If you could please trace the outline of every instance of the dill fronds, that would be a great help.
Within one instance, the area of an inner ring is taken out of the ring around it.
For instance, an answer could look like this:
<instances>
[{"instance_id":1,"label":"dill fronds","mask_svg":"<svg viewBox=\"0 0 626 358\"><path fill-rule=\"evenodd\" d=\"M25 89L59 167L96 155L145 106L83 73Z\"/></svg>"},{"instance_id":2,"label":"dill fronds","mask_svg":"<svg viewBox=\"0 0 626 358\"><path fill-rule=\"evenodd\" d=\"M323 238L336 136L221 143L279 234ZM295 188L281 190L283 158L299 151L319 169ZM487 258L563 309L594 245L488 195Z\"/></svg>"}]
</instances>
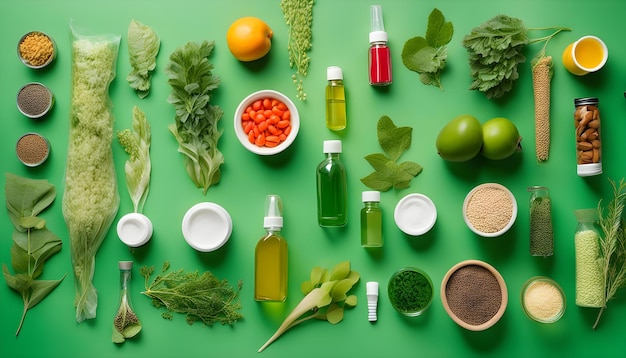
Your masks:
<instances>
[{"instance_id":1,"label":"dill fronds","mask_svg":"<svg viewBox=\"0 0 626 358\"><path fill-rule=\"evenodd\" d=\"M303 78L307 76L310 59L307 53L312 48L312 26L313 16L312 11L314 0L281 0L280 6L283 12L286 25L289 27L288 34L288 42L289 64L292 69L295 65L296 71L292 76L292 80L295 85L298 93L297 97L302 101L306 100L306 94L303 87Z\"/></svg>"}]
</instances>

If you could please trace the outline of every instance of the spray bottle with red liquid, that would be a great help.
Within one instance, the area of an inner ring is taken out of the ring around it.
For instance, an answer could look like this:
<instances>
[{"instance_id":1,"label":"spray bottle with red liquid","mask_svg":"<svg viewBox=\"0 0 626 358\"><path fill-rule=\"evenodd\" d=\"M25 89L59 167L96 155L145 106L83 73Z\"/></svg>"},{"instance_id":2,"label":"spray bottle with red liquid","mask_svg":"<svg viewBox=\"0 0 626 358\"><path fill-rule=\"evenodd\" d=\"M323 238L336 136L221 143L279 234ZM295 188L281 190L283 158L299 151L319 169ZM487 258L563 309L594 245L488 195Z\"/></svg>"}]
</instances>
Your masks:
<instances>
[{"instance_id":1,"label":"spray bottle with red liquid","mask_svg":"<svg viewBox=\"0 0 626 358\"><path fill-rule=\"evenodd\" d=\"M370 49L369 47L369 84L375 86L386 86L392 84L392 75L390 50L388 46L388 35L384 28L382 9L381 5L371 5L371 31L369 34Z\"/></svg>"}]
</instances>

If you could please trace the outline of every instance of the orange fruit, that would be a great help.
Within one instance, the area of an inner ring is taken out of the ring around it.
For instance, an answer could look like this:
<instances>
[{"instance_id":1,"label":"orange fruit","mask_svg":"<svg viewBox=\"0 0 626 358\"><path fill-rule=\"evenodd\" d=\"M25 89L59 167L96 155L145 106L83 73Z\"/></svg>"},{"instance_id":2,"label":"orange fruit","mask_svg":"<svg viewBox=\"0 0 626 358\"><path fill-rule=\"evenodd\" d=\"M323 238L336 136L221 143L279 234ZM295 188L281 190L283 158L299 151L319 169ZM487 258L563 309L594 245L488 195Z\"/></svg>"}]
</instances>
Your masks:
<instances>
[{"instance_id":1,"label":"orange fruit","mask_svg":"<svg viewBox=\"0 0 626 358\"><path fill-rule=\"evenodd\" d=\"M253 61L261 58L269 52L271 47L271 40L273 33L270 27L261 19L254 17L242 17L232 23L227 32L226 38L228 47L233 56L239 60L244 62Z\"/></svg>"}]
</instances>

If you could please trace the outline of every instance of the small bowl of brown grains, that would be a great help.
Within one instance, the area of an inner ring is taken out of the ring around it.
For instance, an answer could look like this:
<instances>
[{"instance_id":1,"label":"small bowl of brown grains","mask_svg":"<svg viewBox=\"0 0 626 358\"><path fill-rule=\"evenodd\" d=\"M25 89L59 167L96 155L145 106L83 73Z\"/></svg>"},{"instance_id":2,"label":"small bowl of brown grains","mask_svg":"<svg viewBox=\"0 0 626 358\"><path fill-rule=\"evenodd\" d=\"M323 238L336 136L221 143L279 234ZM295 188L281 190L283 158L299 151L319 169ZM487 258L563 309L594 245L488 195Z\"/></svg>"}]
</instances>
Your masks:
<instances>
[{"instance_id":1,"label":"small bowl of brown grains","mask_svg":"<svg viewBox=\"0 0 626 358\"><path fill-rule=\"evenodd\" d=\"M45 116L51 109L54 103L54 97L49 88L42 84L37 82L30 82L19 89L17 96L17 107L22 114L32 119L39 119Z\"/></svg>"},{"instance_id":2,"label":"small bowl of brown grains","mask_svg":"<svg viewBox=\"0 0 626 358\"><path fill-rule=\"evenodd\" d=\"M24 134L17 142L16 147L16 153L19 160L25 165L29 167L36 167L44 163L48 158L50 151L50 144L46 138L34 132Z\"/></svg>"},{"instance_id":3,"label":"small bowl of brown grains","mask_svg":"<svg viewBox=\"0 0 626 358\"><path fill-rule=\"evenodd\" d=\"M55 43L52 37L41 31L30 31L20 38L17 49L18 56L22 63L28 67L34 69L42 69L52 63L56 56L57 51Z\"/></svg>"},{"instance_id":4,"label":"small bowl of brown grains","mask_svg":"<svg viewBox=\"0 0 626 358\"><path fill-rule=\"evenodd\" d=\"M485 262L478 260L465 260L454 265L445 275L442 281L440 291L441 299L445 310L453 321L463 328L472 331L483 331L495 325L503 315L508 303L508 293L505 281L499 272L492 266Z\"/></svg>"},{"instance_id":5,"label":"small bowl of brown grains","mask_svg":"<svg viewBox=\"0 0 626 358\"><path fill-rule=\"evenodd\" d=\"M516 220L518 208L516 200L513 194L507 188L500 184L494 183L487 183L476 186L468 193L463 204L463 214L464 220L468 227L475 233L483 237L497 237L502 235L510 229Z\"/></svg>"}]
</instances>

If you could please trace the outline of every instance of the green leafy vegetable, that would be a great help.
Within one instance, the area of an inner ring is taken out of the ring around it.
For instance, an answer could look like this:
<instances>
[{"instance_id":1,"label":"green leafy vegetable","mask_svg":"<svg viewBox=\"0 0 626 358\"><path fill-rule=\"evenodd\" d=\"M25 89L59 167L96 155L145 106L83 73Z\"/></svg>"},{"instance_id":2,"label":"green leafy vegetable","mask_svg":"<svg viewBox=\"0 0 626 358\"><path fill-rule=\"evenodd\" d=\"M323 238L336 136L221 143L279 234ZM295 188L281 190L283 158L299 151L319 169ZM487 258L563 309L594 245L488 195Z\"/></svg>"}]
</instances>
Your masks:
<instances>
[{"instance_id":1,"label":"green leafy vegetable","mask_svg":"<svg viewBox=\"0 0 626 358\"><path fill-rule=\"evenodd\" d=\"M447 56L447 44L451 41L453 34L453 23L445 21L445 17L439 9L435 8L429 15L427 28L425 37L418 36L410 39L405 42L402 52L402 60L405 66L410 70L419 73L421 82L427 85L433 85L443 88L440 78L441 71L445 68Z\"/></svg>"},{"instance_id":2,"label":"green leafy vegetable","mask_svg":"<svg viewBox=\"0 0 626 358\"><path fill-rule=\"evenodd\" d=\"M610 182L613 188L614 196L607 206L605 216L601 200L598 206L598 210L600 215L600 226L604 235L600 240L600 251L602 254L599 260L600 267L603 273L604 289L604 303L598 314L597 318L593 326L593 330L597 327L603 312L606 308L608 303L615 295L618 289L626 287L626 221L624 218L624 208L626 204L626 182L623 177L618 184L610 180Z\"/></svg>"},{"instance_id":3,"label":"green leafy vegetable","mask_svg":"<svg viewBox=\"0 0 626 358\"><path fill-rule=\"evenodd\" d=\"M169 261L165 261L160 274L158 274L150 284L150 278L154 271L154 267L140 267L140 274L145 278L145 290L143 294L151 298L154 306L158 308L164 307L169 311L162 314L162 318L170 320L174 317L169 312L176 312L186 315L186 320L190 325L197 321L201 321L207 325L212 325L217 322L232 325L244 316L239 312L241 305L238 299L242 284L240 280L236 291L226 280L218 280L212 273L207 271L202 274L196 272L185 272L181 269L177 271L167 272L170 267Z\"/></svg>"},{"instance_id":4,"label":"green leafy vegetable","mask_svg":"<svg viewBox=\"0 0 626 358\"><path fill-rule=\"evenodd\" d=\"M497 15L474 29L463 39L462 44L467 50L469 54L470 72L473 81L470 86L470 90L478 90L484 93L489 98L499 98L511 90L515 81L519 78L518 65L526 60L523 51L524 47L529 44L548 40L561 31L566 31L570 29L556 27L527 29L522 20L504 15ZM527 30L543 30L545 29L557 29L554 33L546 37L530 40L527 35Z\"/></svg>"},{"instance_id":5,"label":"green leafy vegetable","mask_svg":"<svg viewBox=\"0 0 626 358\"><path fill-rule=\"evenodd\" d=\"M412 127L397 127L388 116L382 116L377 123L378 141L385 154L381 153L369 154L365 158L375 171L367 176L361 179L361 182L371 189L381 191L387 191L392 187L396 189L402 189L408 187L412 179L420 173L423 169L419 164L409 161L398 163L397 162L401 155L410 147L412 140Z\"/></svg>"},{"instance_id":6,"label":"green leafy vegetable","mask_svg":"<svg viewBox=\"0 0 626 358\"><path fill-rule=\"evenodd\" d=\"M222 133L218 128L218 123L224 112L219 106L210 104L211 94L218 86L220 82L220 77L212 73L213 65L207 60L214 47L214 42L204 41L200 44L190 42L174 51L170 56L170 60L165 70L168 76L168 82L172 89L167 101L175 106L175 122L168 127L179 143L178 151L183 154L186 171L198 188L202 188L205 195L210 186L218 183L221 177L220 166L224 161L223 155L218 148L218 141Z\"/></svg>"},{"instance_id":7,"label":"green leafy vegetable","mask_svg":"<svg viewBox=\"0 0 626 358\"><path fill-rule=\"evenodd\" d=\"M359 280L360 276L358 272L351 270L350 261L345 261L338 264L330 271L320 267L314 267L311 272L310 276L310 280L304 281L301 286L301 290L305 296L302 300L291 312L286 318L275 333L257 352L261 352L277 339L289 329L303 322L313 319L327 320L330 324L337 324L343 320L345 307L354 307L357 303L357 296L347 294Z\"/></svg>"},{"instance_id":8,"label":"green leafy vegetable","mask_svg":"<svg viewBox=\"0 0 626 358\"><path fill-rule=\"evenodd\" d=\"M52 256L61 250L62 242L56 235L47 229L45 220L36 216L50 206L56 197L55 187L47 181L30 179L7 173L5 189L6 203L10 219L14 226L11 254L12 265L15 275L11 274L4 262L2 266L3 275L8 286L19 293L22 298L24 306L21 319L16 334L17 338L21 330L27 311L35 306L62 282L65 276L58 280L37 280L43 271L44 263Z\"/></svg>"},{"instance_id":9,"label":"green leafy vegetable","mask_svg":"<svg viewBox=\"0 0 626 358\"><path fill-rule=\"evenodd\" d=\"M310 59L307 53L312 48L312 27L313 15L312 11L314 0L281 0L280 5L283 12L285 23L289 27L288 36L288 42L289 64L291 68L296 67L296 72L292 76L292 80L295 85L298 92L297 97L302 101L306 100L306 94L303 88L303 78L307 76Z\"/></svg>"},{"instance_id":10,"label":"green leafy vegetable","mask_svg":"<svg viewBox=\"0 0 626 358\"><path fill-rule=\"evenodd\" d=\"M128 33L128 48L131 71L127 77L127 80L132 88L136 90L139 97L144 98L148 95L150 90L152 73L156 67L156 59L160 46L160 40L157 34L149 27L133 19L129 24Z\"/></svg>"},{"instance_id":11,"label":"green leafy vegetable","mask_svg":"<svg viewBox=\"0 0 626 358\"><path fill-rule=\"evenodd\" d=\"M115 75L115 70L120 40L120 36L106 35L82 36L72 29L74 36L72 44L72 86L67 161L65 173L65 187L62 206L63 215L69 232L71 255L74 272L76 292L75 302L77 322L96 317L97 292L92 282L95 266L95 256L115 217L119 206L119 196L112 153L113 127L114 118L111 111L108 88Z\"/></svg>"},{"instance_id":12,"label":"green leafy vegetable","mask_svg":"<svg viewBox=\"0 0 626 358\"><path fill-rule=\"evenodd\" d=\"M150 150L151 138L151 127L143 111L136 106L133 108L132 129L125 129L118 132L118 139L123 148L129 154L129 158L125 164L126 183L128 191L132 200L135 212L142 212L149 190L151 170Z\"/></svg>"}]
</instances>

